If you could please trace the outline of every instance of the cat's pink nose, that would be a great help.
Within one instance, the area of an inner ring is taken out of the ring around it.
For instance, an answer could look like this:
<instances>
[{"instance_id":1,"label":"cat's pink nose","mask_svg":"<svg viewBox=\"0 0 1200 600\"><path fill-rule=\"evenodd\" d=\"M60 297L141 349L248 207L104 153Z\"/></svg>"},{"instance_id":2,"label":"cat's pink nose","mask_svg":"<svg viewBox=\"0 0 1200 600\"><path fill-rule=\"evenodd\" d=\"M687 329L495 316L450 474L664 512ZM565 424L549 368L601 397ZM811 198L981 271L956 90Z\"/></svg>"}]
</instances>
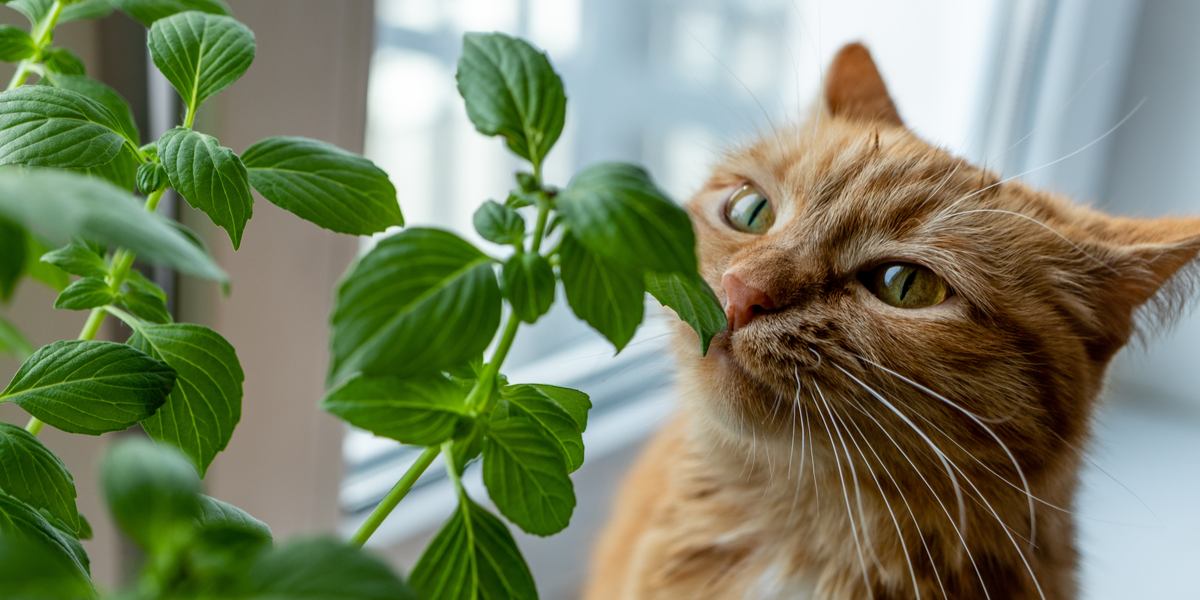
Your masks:
<instances>
[{"instance_id":1,"label":"cat's pink nose","mask_svg":"<svg viewBox=\"0 0 1200 600\"><path fill-rule=\"evenodd\" d=\"M748 284L735 273L727 272L722 276L722 286L724 290L726 299L725 310L728 323L733 332L750 323L756 316L777 308L776 303L766 292Z\"/></svg>"}]
</instances>

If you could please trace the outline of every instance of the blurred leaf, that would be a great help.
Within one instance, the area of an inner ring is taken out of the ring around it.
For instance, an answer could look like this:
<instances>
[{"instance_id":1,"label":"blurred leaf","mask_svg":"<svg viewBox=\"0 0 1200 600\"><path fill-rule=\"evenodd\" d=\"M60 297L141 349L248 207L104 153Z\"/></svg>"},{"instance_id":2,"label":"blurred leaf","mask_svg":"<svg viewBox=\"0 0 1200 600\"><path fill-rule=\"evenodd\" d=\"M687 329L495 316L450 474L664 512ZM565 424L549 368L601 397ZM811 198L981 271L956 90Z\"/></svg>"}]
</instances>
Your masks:
<instances>
[{"instance_id":1,"label":"blurred leaf","mask_svg":"<svg viewBox=\"0 0 1200 600\"><path fill-rule=\"evenodd\" d=\"M483 479L491 498L503 515L529 533L544 536L559 532L568 525L576 503L573 486L568 474L566 458L556 439L537 421L522 415L510 415L504 418L494 419L488 424L483 449Z\"/></svg>"},{"instance_id":2,"label":"blurred leaf","mask_svg":"<svg viewBox=\"0 0 1200 600\"><path fill-rule=\"evenodd\" d=\"M36 51L36 46L33 40L25 30L7 25L0 25L0 61L15 62L31 57Z\"/></svg>"},{"instance_id":3,"label":"blurred leaf","mask_svg":"<svg viewBox=\"0 0 1200 600\"><path fill-rule=\"evenodd\" d=\"M0 315L0 355L7 354L14 356L20 360L23 360L33 353L34 349L26 337L11 323Z\"/></svg>"},{"instance_id":4,"label":"blurred leaf","mask_svg":"<svg viewBox=\"0 0 1200 600\"><path fill-rule=\"evenodd\" d=\"M523 218L514 209L491 200L487 200L473 213L473 224L475 229L481 237L491 242L506 245L517 245L522 243L525 234L526 224Z\"/></svg>"},{"instance_id":5,"label":"blurred leaf","mask_svg":"<svg viewBox=\"0 0 1200 600\"><path fill-rule=\"evenodd\" d=\"M42 50L42 62L45 68L49 73L53 73L71 76L84 76L86 72L86 67L81 58L68 49L61 47L52 47Z\"/></svg>"},{"instance_id":6,"label":"blurred leaf","mask_svg":"<svg viewBox=\"0 0 1200 600\"><path fill-rule=\"evenodd\" d=\"M647 290L661 303L675 311L679 318L690 325L700 338L702 354L706 354L711 340L714 335L726 329L727 325L725 313L709 285L697 275L689 276L678 273L664 274L646 273L645 280Z\"/></svg>"},{"instance_id":7,"label":"blurred leaf","mask_svg":"<svg viewBox=\"0 0 1200 600\"><path fill-rule=\"evenodd\" d=\"M108 284L104 279L92 277L84 277L73 282L59 294L54 304L55 308L69 310L85 310L110 304L116 299Z\"/></svg>"},{"instance_id":8,"label":"blurred leaf","mask_svg":"<svg viewBox=\"0 0 1200 600\"><path fill-rule=\"evenodd\" d=\"M152 414L162 405L175 382L175 373L169 366L130 346L110 342L72 340L55 342L36 350L22 365L0 397L0 401L12 401L37 418L63 431L93 435L125 429Z\"/></svg>"},{"instance_id":9,"label":"blurred leaf","mask_svg":"<svg viewBox=\"0 0 1200 600\"><path fill-rule=\"evenodd\" d=\"M232 14L225 0L108 0L116 7L148 27L158 20L184 11L199 11L212 14L225 15Z\"/></svg>"},{"instance_id":10,"label":"blurred leaf","mask_svg":"<svg viewBox=\"0 0 1200 600\"><path fill-rule=\"evenodd\" d=\"M235 528L268 542L272 539L272 532L266 524L236 506L203 494L200 498L201 508L197 523L202 527L212 527Z\"/></svg>"},{"instance_id":11,"label":"blurred leaf","mask_svg":"<svg viewBox=\"0 0 1200 600\"><path fill-rule=\"evenodd\" d=\"M0 490L36 509L43 509L66 525L70 532L80 534L81 524L76 506L76 491L73 478L60 459L49 450L35 437L22 428L0 422Z\"/></svg>"},{"instance_id":12,"label":"blurred leaf","mask_svg":"<svg viewBox=\"0 0 1200 600\"><path fill-rule=\"evenodd\" d=\"M158 144L159 157L171 184L189 204L207 214L213 221L228 232L235 249L239 247L243 231L252 214L253 199L250 194L248 174L244 165L233 151L220 145L216 138L184 128L175 128L164 134Z\"/></svg>"},{"instance_id":13,"label":"blurred leaf","mask_svg":"<svg viewBox=\"0 0 1200 600\"><path fill-rule=\"evenodd\" d=\"M13 540L27 540L32 544L43 548L56 558L49 560L47 568L61 567L75 577L87 579L89 568L89 561L78 541L65 532L55 527L33 508L11 495L0 491L0 547ZM1 578L5 584L7 590L8 578ZM0 572L7 570L7 565L2 565Z\"/></svg>"},{"instance_id":14,"label":"blurred leaf","mask_svg":"<svg viewBox=\"0 0 1200 600\"><path fill-rule=\"evenodd\" d=\"M69 284L70 278L68 274L58 267L44 262L39 259L49 251L34 235L27 236L26 265L25 269L30 278L41 283L52 290L59 292ZM4 208L0 206L0 213Z\"/></svg>"},{"instance_id":15,"label":"blurred leaf","mask_svg":"<svg viewBox=\"0 0 1200 600\"><path fill-rule=\"evenodd\" d=\"M27 235L22 227L10 220L0 217L0 302L8 302L15 291L18 283L25 272L27 261Z\"/></svg>"},{"instance_id":16,"label":"blurred leaf","mask_svg":"<svg viewBox=\"0 0 1200 600\"><path fill-rule=\"evenodd\" d=\"M167 305L167 297L164 291L156 284L137 271L131 271L122 287L122 292L117 299L117 304L135 316L150 323L164 324L173 321Z\"/></svg>"},{"instance_id":17,"label":"blurred leaf","mask_svg":"<svg viewBox=\"0 0 1200 600\"><path fill-rule=\"evenodd\" d=\"M246 585L234 597L247 600L414 600L416 596L383 561L370 555L367 551L335 540L317 538L292 541L265 553L250 565Z\"/></svg>"},{"instance_id":18,"label":"blurred leaf","mask_svg":"<svg viewBox=\"0 0 1200 600\"><path fill-rule=\"evenodd\" d=\"M79 564L55 542L44 539L30 538L3 531L0 535L0 581L4 584L3 597L7 600L92 600L97 597L86 571L82 571ZM0 506L4 506L4 501L0 499ZM0 515L0 522L4 519L5 515Z\"/></svg>"},{"instance_id":19,"label":"blurred leaf","mask_svg":"<svg viewBox=\"0 0 1200 600\"><path fill-rule=\"evenodd\" d=\"M373 377L360 375L349 380L328 394L321 404L324 409L350 424L378 435L412 445L433 446L451 438L460 420L466 415L465 394L462 388L440 375L407 378L383 376Z\"/></svg>"},{"instance_id":20,"label":"blurred leaf","mask_svg":"<svg viewBox=\"0 0 1200 600\"><path fill-rule=\"evenodd\" d=\"M539 254L522 252L515 254L505 262L502 273L503 291L517 317L527 323L533 323L550 309L555 298L556 279L552 268L547 259Z\"/></svg>"},{"instance_id":21,"label":"blurred leaf","mask_svg":"<svg viewBox=\"0 0 1200 600\"><path fill-rule=\"evenodd\" d=\"M136 184L140 192L144 194L149 194L169 184L169 180L166 169L159 163L155 162L151 163L144 163L138 166L136 174Z\"/></svg>"},{"instance_id":22,"label":"blurred leaf","mask_svg":"<svg viewBox=\"0 0 1200 600\"><path fill-rule=\"evenodd\" d=\"M111 445L101 464L101 481L108 506L119 528L143 548L152 550L175 542L179 536L191 531L202 512L200 496L200 481L195 471L183 455L171 447L156 445L146 439L128 438Z\"/></svg>"},{"instance_id":23,"label":"blurred leaf","mask_svg":"<svg viewBox=\"0 0 1200 600\"><path fill-rule=\"evenodd\" d=\"M156 20L150 26L147 42L153 62L178 92L185 104L195 112L205 100L230 85L242 76L254 60L256 50L254 34L246 27L231 17L194 11L187 11ZM134 4L142 4L119 0L121 8L137 16Z\"/></svg>"},{"instance_id":24,"label":"blurred leaf","mask_svg":"<svg viewBox=\"0 0 1200 600\"><path fill-rule=\"evenodd\" d=\"M642 320L644 312L644 285L641 273L627 268L614 265L593 253L575 240L572 235L565 235L560 249L561 267L561 278L568 303L575 314L603 335L620 351L632 338Z\"/></svg>"},{"instance_id":25,"label":"blurred leaf","mask_svg":"<svg viewBox=\"0 0 1200 600\"><path fill-rule=\"evenodd\" d=\"M536 600L538 596L534 580L511 534L502 521L460 493L459 507L427 547L410 574L410 583L419 597L442 600Z\"/></svg>"}]
</instances>

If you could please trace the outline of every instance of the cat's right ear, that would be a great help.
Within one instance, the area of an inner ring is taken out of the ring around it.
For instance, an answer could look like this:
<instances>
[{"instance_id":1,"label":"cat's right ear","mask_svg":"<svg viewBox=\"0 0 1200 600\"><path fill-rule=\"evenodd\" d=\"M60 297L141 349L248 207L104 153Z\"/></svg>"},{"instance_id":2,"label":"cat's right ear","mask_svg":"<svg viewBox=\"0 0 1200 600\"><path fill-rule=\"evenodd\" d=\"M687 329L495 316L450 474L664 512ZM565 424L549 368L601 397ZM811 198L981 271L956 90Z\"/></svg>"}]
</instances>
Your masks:
<instances>
[{"instance_id":1,"label":"cat's right ear","mask_svg":"<svg viewBox=\"0 0 1200 600\"><path fill-rule=\"evenodd\" d=\"M824 106L832 116L862 121L873 121L902 126L902 121L880 73L866 47L859 43L851 43L843 47L835 56L827 72L823 93Z\"/></svg>"}]
</instances>

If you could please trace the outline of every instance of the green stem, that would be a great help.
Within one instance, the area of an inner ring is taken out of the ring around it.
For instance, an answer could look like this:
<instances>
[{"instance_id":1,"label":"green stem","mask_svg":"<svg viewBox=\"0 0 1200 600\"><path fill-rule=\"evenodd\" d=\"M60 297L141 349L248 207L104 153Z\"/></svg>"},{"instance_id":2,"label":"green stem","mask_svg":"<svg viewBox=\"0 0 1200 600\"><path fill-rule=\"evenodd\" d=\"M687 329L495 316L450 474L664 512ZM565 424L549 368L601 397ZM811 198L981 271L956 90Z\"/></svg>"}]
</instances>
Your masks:
<instances>
[{"instance_id":1,"label":"green stem","mask_svg":"<svg viewBox=\"0 0 1200 600\"><path fill-rule=\"evenodd\" d=\"M379 504L375 508L351 538L351 542L357 546L363 546L370 537L378 528L390 513L408 493L421 475L430 465L440 452L440 448L435 446L426 448L416 461L405 473Z\"/></svg>"},{"instance_id":2,"label":"green stem","mask_svg":"<svg viewBox=\"0 0 1200 600\"><path fill-rule=\"evenodd\" d=\"M45 18L36 25L31 35L34 41L35 49L35 58L40 57L41 53L50 42L55 28L63 10L64 6L61 0L55 0ZM19 87L25 83L30 73L34 71L38 61L34 59L25 59L20 62L7 88L9 90Z\"/></svg>"},{"instance_id":3,"label":"green stem","mask_svg":"<svg viewBox=\"0 0 1200 600\"><path fill-rule=\"evenodd\" d=\"M193 103L188 106L186 111L184 120L183 125L184 128L191 129L193 126L196 115L196 111Z\"/></svg>"}]
</instances>

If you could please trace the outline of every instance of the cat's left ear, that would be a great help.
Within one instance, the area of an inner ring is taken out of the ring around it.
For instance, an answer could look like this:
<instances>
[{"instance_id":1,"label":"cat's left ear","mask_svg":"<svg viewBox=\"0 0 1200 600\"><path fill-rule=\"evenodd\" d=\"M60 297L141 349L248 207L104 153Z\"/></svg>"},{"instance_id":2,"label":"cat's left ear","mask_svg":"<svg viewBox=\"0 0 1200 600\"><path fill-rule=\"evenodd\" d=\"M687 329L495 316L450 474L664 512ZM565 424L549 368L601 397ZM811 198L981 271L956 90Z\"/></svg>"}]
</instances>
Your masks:
<instances>
[{"instance_id":1,"label":"cat's left ear","mask_svg":"<svg viewBox=\"0 0 1200 600\"><path fill-rule=\"evenodd\" d=\"M880 73L866 47L859 43L852 43L843 47L835 56L827 72L823 93L825 107L832 116L862 121L873 121L902 126L902 121Z\"/></svg>"}]
</instances>

